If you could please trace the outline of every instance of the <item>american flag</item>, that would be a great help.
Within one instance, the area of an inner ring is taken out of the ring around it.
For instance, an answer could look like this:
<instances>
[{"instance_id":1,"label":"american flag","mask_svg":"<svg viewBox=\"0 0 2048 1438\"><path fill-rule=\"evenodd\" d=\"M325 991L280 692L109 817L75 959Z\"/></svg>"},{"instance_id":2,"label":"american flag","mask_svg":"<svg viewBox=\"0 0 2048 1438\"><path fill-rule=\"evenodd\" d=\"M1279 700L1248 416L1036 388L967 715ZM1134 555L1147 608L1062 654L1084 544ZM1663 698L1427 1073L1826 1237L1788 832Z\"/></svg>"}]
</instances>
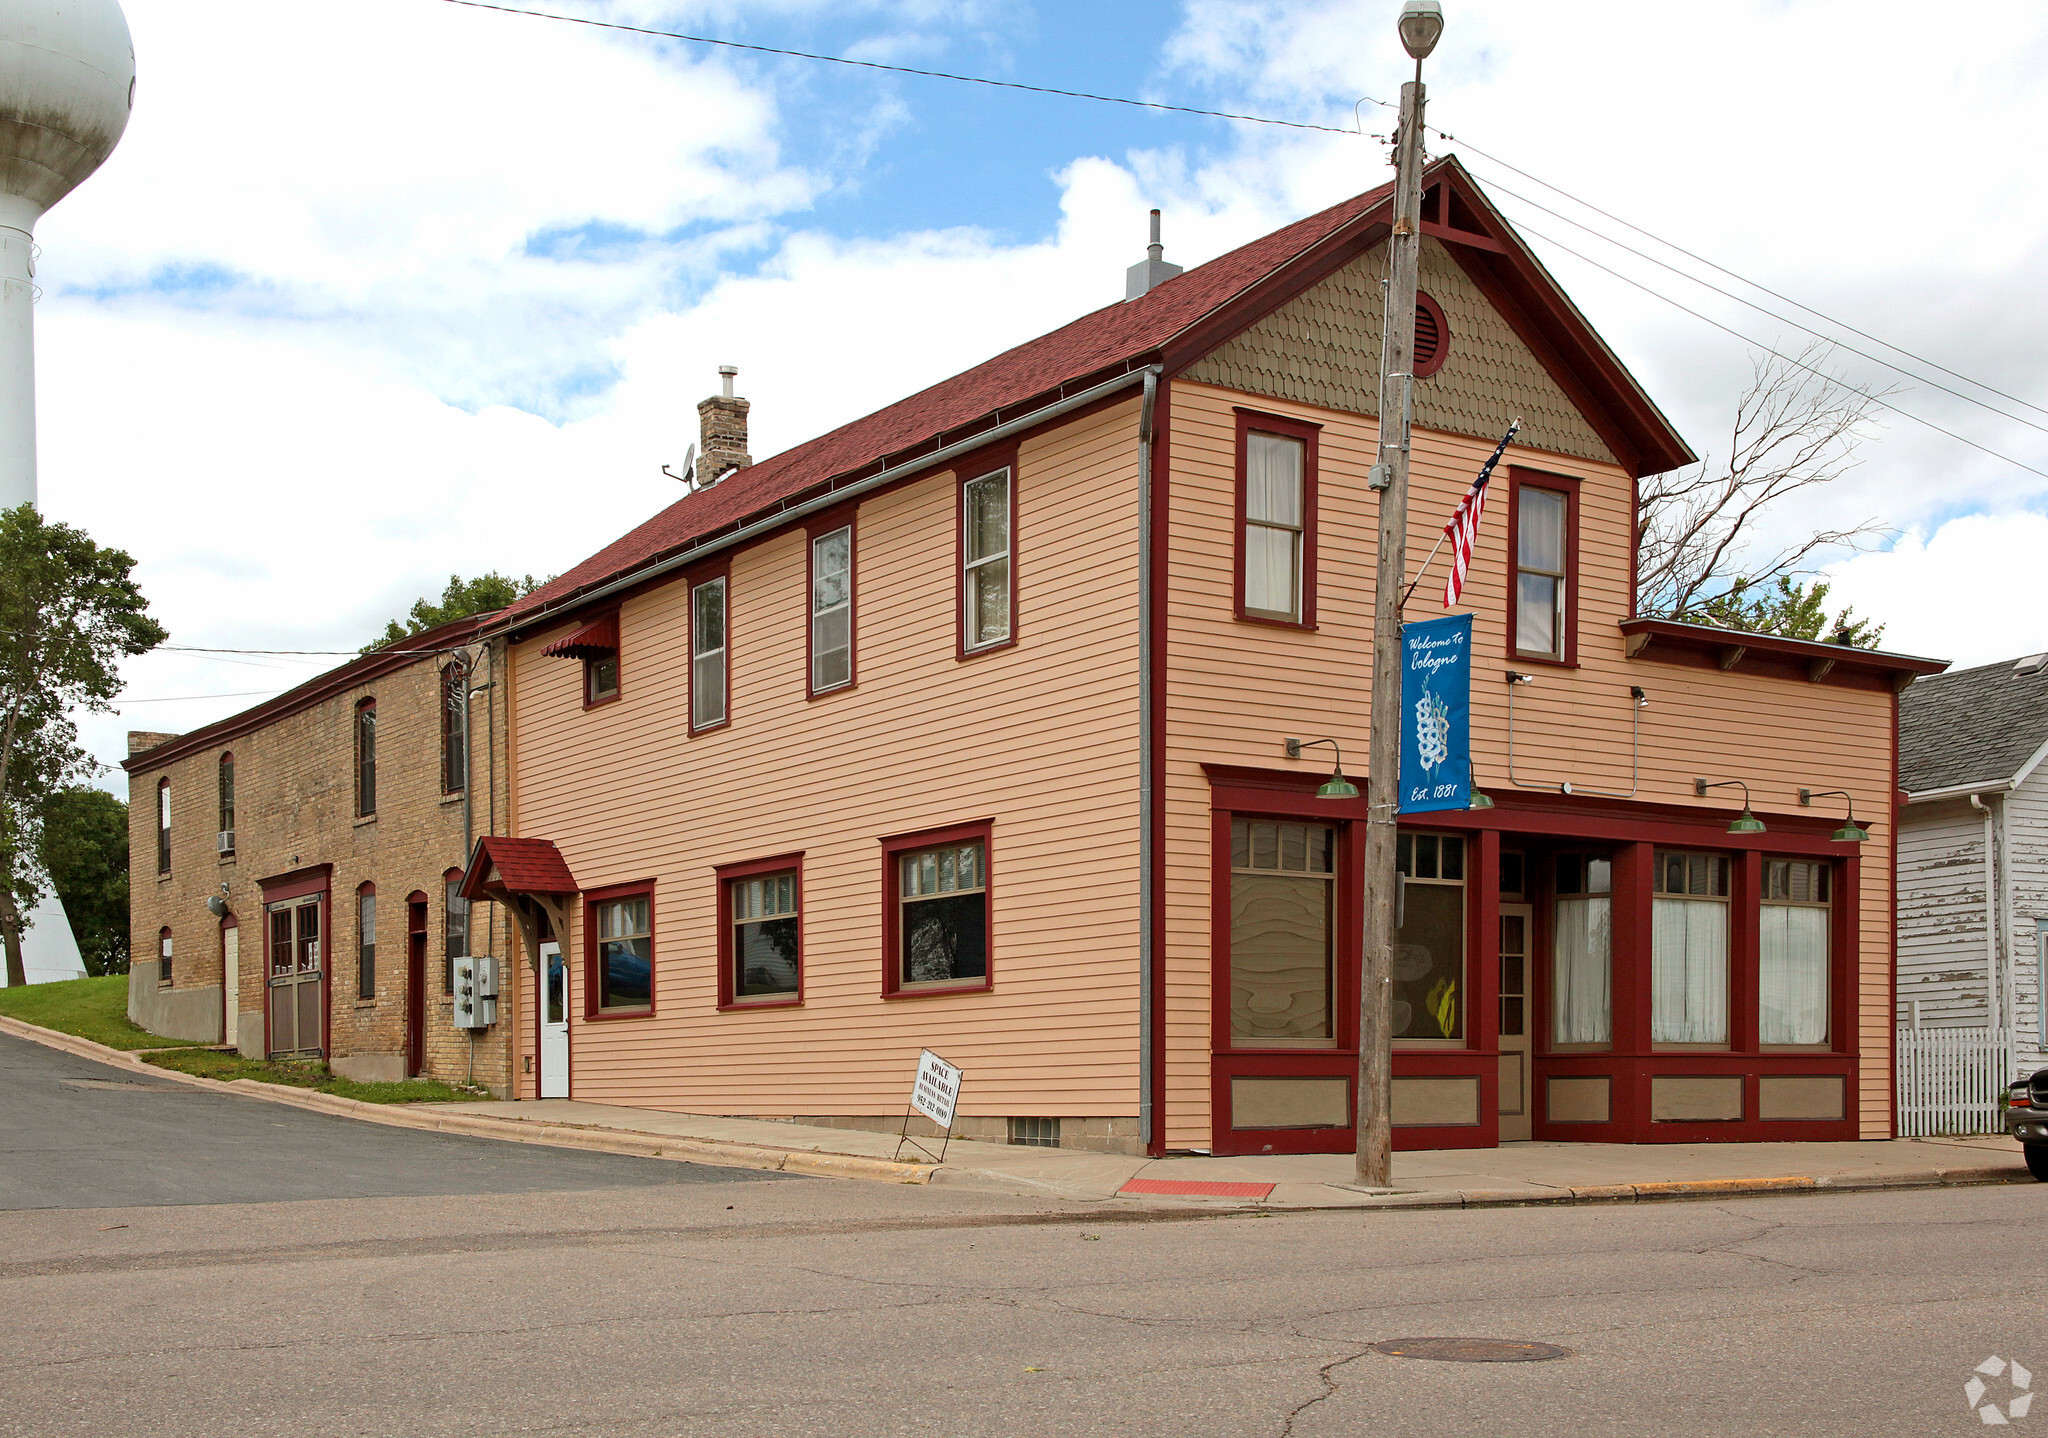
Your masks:
<instances>
[{"instance_id":1,"label":"american flag","mask_svg":"<svg viewBox=\"0 0 2048 1438\"><path fill-rule=\"evenodd\" d=\"M1444 595L1444 605L1447 610L1458 602L1472 559L1473 547L1481 521L1490 477L1506 448L1518 432L1521 422L1519 418L1512 422L1508 430L1482 468L1445 527L1445 535L1452 543L1453 550Z\"/></svg>"}]
</instances>

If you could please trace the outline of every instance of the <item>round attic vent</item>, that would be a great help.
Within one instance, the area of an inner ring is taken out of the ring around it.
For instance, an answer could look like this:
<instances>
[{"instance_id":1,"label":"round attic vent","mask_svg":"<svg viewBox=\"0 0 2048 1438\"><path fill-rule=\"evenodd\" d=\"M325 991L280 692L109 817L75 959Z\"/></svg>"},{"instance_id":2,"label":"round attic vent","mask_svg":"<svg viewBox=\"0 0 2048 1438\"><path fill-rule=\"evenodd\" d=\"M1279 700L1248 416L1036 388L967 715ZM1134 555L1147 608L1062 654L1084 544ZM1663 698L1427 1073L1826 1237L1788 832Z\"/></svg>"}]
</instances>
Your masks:
<instances>
[{"instance_id":1,"label":"round attic vent","mask_svg":"<svg viewBox=\"0 0 2048 1438\"><path fill-rule=\"evenodd\" d=\"M1440 369L1447 354L1451 337L1449 328L1440 306L1427 293L1418 293L1415 319L1414 374L1417 378L1428 378Z\"/></svg>"}]
</instances>

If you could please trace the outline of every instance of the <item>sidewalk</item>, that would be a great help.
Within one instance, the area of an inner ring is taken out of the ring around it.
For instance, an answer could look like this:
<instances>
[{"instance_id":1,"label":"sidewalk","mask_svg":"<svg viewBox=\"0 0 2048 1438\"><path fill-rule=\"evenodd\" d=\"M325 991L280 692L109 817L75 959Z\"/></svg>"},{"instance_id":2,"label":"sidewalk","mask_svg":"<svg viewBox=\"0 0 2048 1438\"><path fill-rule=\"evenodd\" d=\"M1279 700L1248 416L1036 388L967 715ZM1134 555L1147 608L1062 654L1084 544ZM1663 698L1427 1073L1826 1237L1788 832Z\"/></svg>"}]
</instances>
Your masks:
<instances>
[{"instance_id":1,"label":"sidewalk","mask_svg":"<svg viewBox=\"0 0 2048 1438\"><path fill-rule=\"evenodd\" d=\"M706 1161L742 1162L751 1151L756 1167L781 1154L789 1171L825 1171L820 1160L841 1155L845 1175L964 1186L1095 1203L1281 1208L1451 1207L1564 1202L1606 1202L1822 1189L1859 1189L2032 1181L2016 1141L2003 1137L1825 1143L1636 1145L1524 1142L1493 1149L1420 1151L1394 1155L1394 1193L1353 1190L1350 1154L1161 1159L955 1140L940 1165L895 1162L896 1136L772 1121L687 1115L567 1100L517 1102L415 1105L502 1131L522 1130L542 1142L577 1134L593 1147L611 1139L704 1149Z\"/></svg>"},{"instance_id":2,"label":"sidewalk","mask_svg":"<svg viewBox=\"0 0 2048 1438\"><path fill-rule=\"evenodd\" d=\"M952 1185L1118 1208L1437 1208L1627 1202L1808 1191L1840 1191L2032 1182L2018 1144L2004 1136L1867 1142L1628 1145L1528 1142L1492 1149L1438 1150L1395 1154L1393 1191L1369 1193L1352 1188L1350 1154L1161 1159L955 1140L941 1163L896 1161L896 1136L751 1119L708 1117L567 1100L391 1105L244 1079L225 1082L148 1065L133 1054L0 1015L0 1031L157 1080L213 1089L386 1125L699 1163L901 1183Z\"/></svg>"}]
</instances>

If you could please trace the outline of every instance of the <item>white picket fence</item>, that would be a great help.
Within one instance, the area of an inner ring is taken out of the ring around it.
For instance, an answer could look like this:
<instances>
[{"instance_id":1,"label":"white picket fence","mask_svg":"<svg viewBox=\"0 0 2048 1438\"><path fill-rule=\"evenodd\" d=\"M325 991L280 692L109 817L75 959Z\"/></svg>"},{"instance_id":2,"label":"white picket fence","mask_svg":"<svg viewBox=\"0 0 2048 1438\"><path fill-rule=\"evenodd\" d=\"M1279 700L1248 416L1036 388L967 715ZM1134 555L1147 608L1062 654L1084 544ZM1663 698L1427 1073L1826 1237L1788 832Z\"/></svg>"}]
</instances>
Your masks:
<instances>
[{"instance_id":1,"label":"white picket fence","mask_svg":"<svg viewBox=\"0 0 2048 1438\"><path fill-rule=\"evenodd\" d=\"M1899 1028L1897 1035L1898 1131L1902 1138L1993 1133L2002 1130L2000 1098L2012 1073L2012 1058L2002 1031L1973 1028Z\"/></svg>"}]
</instances>

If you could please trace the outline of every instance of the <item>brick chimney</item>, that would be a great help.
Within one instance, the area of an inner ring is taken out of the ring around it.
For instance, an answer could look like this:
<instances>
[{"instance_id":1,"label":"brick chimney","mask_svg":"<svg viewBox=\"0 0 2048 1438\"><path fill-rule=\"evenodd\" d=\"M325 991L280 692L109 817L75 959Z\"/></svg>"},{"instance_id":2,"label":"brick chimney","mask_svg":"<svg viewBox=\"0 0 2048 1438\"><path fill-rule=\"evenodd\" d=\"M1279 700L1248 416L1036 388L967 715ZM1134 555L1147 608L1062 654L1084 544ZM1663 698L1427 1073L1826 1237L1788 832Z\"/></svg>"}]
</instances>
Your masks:
<instances>
[{"instance_id":1,"label":"brick chimney","mask_svg":"<svg viewBox=\"0 0 2048 1438\"><path fill-rule=\"evenodd\" d=\"M128 731L128 752L130 756L155 748L181 737L180 734L148 731Z\"/></svg>"},{"instance_id":2,"label":"brick chimney","mask_svg":"<svg viewBox=\"0 0 2048 1438\"><path fill-rule=\"evenodd\" d=\"M703 400L699 405L701 439L695 472L699 489L716 483L731 471L751 465L751 457L747 450L749 401L734 396L734 380L738 372L735 365L721 365L722 393Z\"/></svg>"}]
</instances>

